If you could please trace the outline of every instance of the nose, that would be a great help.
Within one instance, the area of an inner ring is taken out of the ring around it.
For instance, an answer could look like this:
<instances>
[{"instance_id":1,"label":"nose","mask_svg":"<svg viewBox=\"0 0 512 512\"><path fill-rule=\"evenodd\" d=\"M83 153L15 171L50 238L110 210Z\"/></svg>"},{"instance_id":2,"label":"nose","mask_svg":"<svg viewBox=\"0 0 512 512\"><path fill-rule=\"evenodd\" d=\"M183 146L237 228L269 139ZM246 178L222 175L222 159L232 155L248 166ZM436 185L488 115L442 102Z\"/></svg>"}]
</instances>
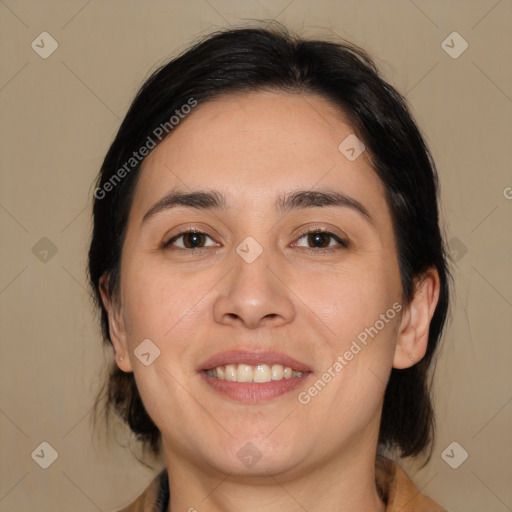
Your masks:
<instances>
[{"instance_id":1,"label":"nose","mask_svg":"<svg viewBox=\"0 0 512 512\"><path fill-rule=\"evenodd\" d=\"M280 277L278 271L270 268L268 254L264 251L253 263L248 263L235 254L234 267L223 282L223 287L215 301L213 310L214 318L219 324L235 326L239 325L249 329L255 329L259 327L276 327L285 325L293 320L296 314L294 304L291 299L292 293Z\"/></svg>"}]
</instances>

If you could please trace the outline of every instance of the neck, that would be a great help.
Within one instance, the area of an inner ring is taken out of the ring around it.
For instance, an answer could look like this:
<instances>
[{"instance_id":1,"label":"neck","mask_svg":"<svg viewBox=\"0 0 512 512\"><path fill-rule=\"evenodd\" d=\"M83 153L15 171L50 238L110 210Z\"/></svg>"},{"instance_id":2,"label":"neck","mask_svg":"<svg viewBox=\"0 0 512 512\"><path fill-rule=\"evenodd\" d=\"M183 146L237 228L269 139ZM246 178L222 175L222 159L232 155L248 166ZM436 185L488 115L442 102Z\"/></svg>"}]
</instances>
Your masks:
<instances>
[{"instance_id":1,"label":"neck","mask_svg":"<svg viewBox=\"0 0 512 512\"><path fill-rule=\"evenodd\" d=\"M341 454L330 455L328 459L318 463L313 467L294 468L274 473L271 468L262 467L257 475L245 476L224 473L203 464L195 464L188 458L164 448L168 471L171 497L169 511L232 512L254 512L264 510L268 512L295 512L299 510L321 510L325 512L358 512L362 510L373 512L384 512L386 507L379 496L375 480L375 449L371 447L363 452L360 447Z\"/></svg>"}]
</instances>

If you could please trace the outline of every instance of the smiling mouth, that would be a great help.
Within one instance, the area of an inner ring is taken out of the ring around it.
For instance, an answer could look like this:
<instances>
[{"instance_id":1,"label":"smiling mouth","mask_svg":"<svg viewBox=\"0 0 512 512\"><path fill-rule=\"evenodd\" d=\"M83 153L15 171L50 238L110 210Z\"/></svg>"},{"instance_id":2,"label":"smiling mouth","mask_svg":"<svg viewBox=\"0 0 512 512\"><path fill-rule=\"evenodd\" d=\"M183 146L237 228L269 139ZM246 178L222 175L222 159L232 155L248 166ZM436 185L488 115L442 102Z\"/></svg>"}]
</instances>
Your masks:
<instances>
[{"instance_id":1,"label":"smiling mouth","mask_svg":"<svg viewBox=\"0 0 512 512\"><path fill-rule=\"evenodd\" d=\"M313 372L312 368L306 364L286 354L278 352L258 350L253 347L252 350L230 350L218 353L200 364L197 371L207 386L217 395L246 404L262 404L275 398L289 393L303 385Z\"/></svg>"},{"instance_id":2,"label":"smiling mouth","mask_svg":"<svg viewBox=\"0 0 512 512\"><path fill-rule=\"evenodd\" d=\"M228 364L205 370L206 375L220 380L243 383L267 383L273 381L280 381L288 379L300 378L307 372L297 371L288 366L284 366L280 364L260 364L256 365L242 364Z\"/></svg>"}]
</instances>

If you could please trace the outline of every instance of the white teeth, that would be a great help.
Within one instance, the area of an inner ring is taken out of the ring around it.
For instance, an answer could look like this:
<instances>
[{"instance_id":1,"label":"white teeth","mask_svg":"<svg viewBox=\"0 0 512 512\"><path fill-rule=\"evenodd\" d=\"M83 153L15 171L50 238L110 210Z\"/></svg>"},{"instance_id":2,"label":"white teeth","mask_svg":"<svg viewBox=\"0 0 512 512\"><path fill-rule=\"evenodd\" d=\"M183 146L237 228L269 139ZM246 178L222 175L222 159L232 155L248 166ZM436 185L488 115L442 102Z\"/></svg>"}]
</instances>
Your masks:
<instances>
[{"instance_id":1,"label":"white teeth","mask_svg":"<svg viewBox=\"0 0 512 512\"><path fill-rule=\"evenodd\" d=\"M253 379L253 371L251 366L242 364L238 364L237 377L237 382L251 382Z\"/></svg>"},{"instance_id":2,"label":"white teeth","mask_svg":"<svg viewBox=\"0 0 512 512\"><path fill-rule=\"evenodd\" d=\"M253 381L256 382L270 382L272 379L271 371L268 365L262 364L264 365L258 365L254 371L253 374Z\"/></svg>"},{"instance_id":3,"label":"white teeth","mask_svg":"<svg viewBox=\"0 0 512 512\"><path fill-rule=\"evenodd\" d=\"M301 377L304 372L293 371L291 367L284 367L283 365L275 364L271 366L266 364L261 364L254 367L250 365L244 364L234 365L236 364L228 364L228 365L206 370L207 375L223 380L250 383L263 383L285 379L289 379L293 377Z\"/></svg>"},{"instance_id":4,"label":"white teeth","mask_svg":"<svg viewBox=\"0 0 512 512\"><path fill-rule=\"evenodd\" d=\"M272 368L272 380L280 380L283 378L284 372L284 367L281 365L273 365Z\"/></svg>"},{"instance_id":5,"label":"white teeth","mask_svg":"<svg viewBox=\"0 0 512 512\"><path fill-rule=\"evenodd\" d=\"M227 365L225 368L225 380L232 381L236 381L237 379L237 371L235 366L233 365ZM221 378L218 371L217 370L216 377ZM222 373L222 369L221 367L221 371Z\"/></svg>"}]
</instances>

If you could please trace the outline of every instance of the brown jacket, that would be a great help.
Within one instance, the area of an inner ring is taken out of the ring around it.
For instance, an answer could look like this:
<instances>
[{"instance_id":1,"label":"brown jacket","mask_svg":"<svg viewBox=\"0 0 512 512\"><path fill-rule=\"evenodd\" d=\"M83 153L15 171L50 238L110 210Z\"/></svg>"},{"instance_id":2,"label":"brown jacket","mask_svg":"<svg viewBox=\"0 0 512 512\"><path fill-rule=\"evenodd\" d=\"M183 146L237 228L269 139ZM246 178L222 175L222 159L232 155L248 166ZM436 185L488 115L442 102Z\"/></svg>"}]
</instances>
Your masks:
<instances>
[{"instance_id":1,"label":"brown jacket","mask_svg":"<svg viewBox=\"0 0 512 512\"><path fill-rule=\"evenodd\" d=\"M376 467L376 475L377 485L386 504L386 512L447 512L446 510L422 494L397 463L383 457L378 457ZM164 468L154 479L142 494L132 503L126 507L115 512L167 512L169 498L168 479L167 472Z\"/></svg>"}]
</instances>

